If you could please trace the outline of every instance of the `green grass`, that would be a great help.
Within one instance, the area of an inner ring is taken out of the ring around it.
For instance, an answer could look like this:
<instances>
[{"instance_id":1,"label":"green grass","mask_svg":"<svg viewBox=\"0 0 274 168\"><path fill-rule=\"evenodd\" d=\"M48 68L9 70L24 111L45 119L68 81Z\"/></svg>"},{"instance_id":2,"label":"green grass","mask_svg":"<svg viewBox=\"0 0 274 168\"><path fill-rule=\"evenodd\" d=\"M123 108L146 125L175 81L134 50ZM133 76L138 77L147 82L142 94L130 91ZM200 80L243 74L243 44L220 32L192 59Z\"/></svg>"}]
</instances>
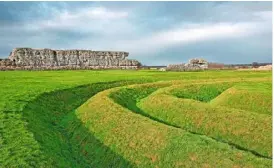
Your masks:
<instances>
[{"instance_id":1,"label":"green grass","mask_svg":"<svg viewBox=\"0 0 274 168\"><path fill-rule=\"evenodd\" d=\"M137 104L151 94L161 88L174 85L190 84L196 81L209 81L214 82L218 81L261 80L271 80L272 72L247 72L225 71L189 72L122 71L118 70L110 71L12 71L0 72L1 87L0 96L0 167L156 167L204 167L208 166L231 167L235 166L246 167L271 167L272 160L264 158L242 150L232 149L230 145L180 129L169 126L170 121L166 119L160 121L158 115L153 117L142 108L138 107ZM244 110L251 115L259 114L260 102L255 107L249 108L240 105L234 108ZM269 125L267 118L271 117L270 99L268 95L268 99L260 99L267 107L268 111L264 121L265 127ZM129 88L125 85L151 82L168 81L150 85L144 89L139 85ZM271 88L267 84L262 92L255 89L254 93L269 95ZM215 101L221 104L222 108L230 108L226 101L214 99L210 103L214 106ZM200 101L206 102L219 95L219 90L212 92L210 99L201 99ZM268 141L271 134L266 130L260 133ZM258 145L261 151L267 151L270 149L262 145ZM261 122L260 117L253 120L257 123ZM253 130L259 130L259 125L253 126ZM118 89L122 89L120 94L115 94ZM255 101L248 98L250 103ZM241 87L236 89L243 90ZM114 88L124 86L123 88Z\"/></svg>"},{"instance_id":2,"label":"green grass","mask_svg":"<svg viewBox=\"0 0 274 168\"><path fill-rule=\"evenodd\" d=\"M50 165L50 167L86 167L90 166L95 167L109 167L111 163L120 162L121 165L127 166L131 165L121 157L110 150L105 146L91 134L90 134L75 115L74 110L86 101L90 97L98 92L110 88L130 84L130 82L107 82L105 83L98 83L55 92L53 93L41 95L38 99L28 104L23 111L23 116L28 122L28 129L33 133L35 138L41 145L40 151L44 156L47 167ZM92 144L85 149L82 145L88 141ZM95 160L97 162L91 162Z\"/></svg>"},{"instance_id":3,"label":"green grass","mask_svg":"<svg viewBox=\"0 0 274 168\"><path fill-rule=\"evenodd\" d=\"M272 82L268 82L264 83L257 83L241 84L229 89L216 99L211 102L213 105L217 105L222 106L250 111L263 114L267 114L272 115Z\"/></svg>"},{"instance_id":4,"label":"green grass","mask_svg":"<svg viewBox=\"0 0 274 168\"><path fill-rule=\"evenodd\" d=\"M163 94L154 94L143 100L141 102L140 99L144 98L161 86L162 85L145 85L144 87L128 88L123 88L112 94L109 96L119 104L129 109L130 110L148 117L156 121L169 125L181 128L199 134L207 135L220 141L229 143L240 148L250 151L256 154L260 154L267 157L271 157L272 146L271 145L271 116L260 115L244 111L219 107L215 107L205 104L186 99L179 99ZM203 101L204 100L210 100L221 93L217 90L223 90L234 85L231 83L223 83L216 85L192 85L172 87L169 91L172 94L180 95L187 98L196 92L197 94L193 98ZM136 105L139 101L141 103L139 107ZM253 127L260 127L254 130ZM183 90L180 94L179 90Z\"/></svg>"},{"instance_id":5,"label":"green grass","mask_svg":"<svg viewBox=\"0 0 274 168\"><path fill-rule=\"evenodd\" d=\"M144 112L137 108L135 103L149 94L158 87L167 86L161 82L161 86L153 84L142 87L137 86L137 89L131 88L117 88L103 92L93 97L78 109L77 113L87 126L91 132L98 135L99 139L110 144L119 144L119 146L115 146L116 151L127 159L134 163L138 163L138 167L152 167L151 163L152 161L154 166L165 167L176 167L183 166L190 167L196 159L196 166L199 167L205 164L211 167L224 165L233 167L237 165L242 167L247 165L258 166L262 164L268 165L271 161L257 156L247 151L242 150L232 149L230 145L226 143L220 142L205 136L199 135L180 129L175 128L160 121L156 120L148 114L143 114ZM103 104L108 104L108 107L97 109L97 107ZM117 106L116 102L123 106ZM100 132L104 132L103 136ZM218 160L215 159L218 155ZM129 103L122 103L124 102L131 102ZM111 99L114 99L114 103Z\"/></svg>"},{"instance_id":6,"label":"green grass","mask_svg":"<svg viewBox=\"0 0 274 168\"><path fill-rule=\"evenodd\" d=\"M197 100L203 102L208 102L210 101L222 93L222 92L231 87L232 84L228 83L224 83L226 84L218 85L214 84L198 85L190 85L179 88L176 88L170 91L172 95L173 95L180 98L190 99Z\"/></svg>"},{"instance_id":7,"label":"green grass","mask_svg":"<svg viewBox=\"0 0 274 168\"><path fill-rule=\"evenodd\" d=\"M190 85L185 87L179 86L173 87L166 89L162 92L159 92L148 97L139 103L139 107L152 116L176 126L192 132L209 136L224 142L230 143L263 156L272 157L272 144L271 146L272 138L272 124L271 126L272 117L268 115L258 114L253 112L234 109L203 103L188 99L179 99L168 94L184 95L188 98L188 92L193 92L194 88L190 89L188 87L202 88L214 88L213 91L209 90L209 94L205 94L205 90L201 89L200 95L193 97L195 99L199 98L199 100L212 100L212 94L219 88L227 88L228 84L220 84L214 85L202 87L198 85ZM177 92L182 88L182 94ZM263 99L263 97L258 97L258 99Z\"/></svg>"}]
</instances>

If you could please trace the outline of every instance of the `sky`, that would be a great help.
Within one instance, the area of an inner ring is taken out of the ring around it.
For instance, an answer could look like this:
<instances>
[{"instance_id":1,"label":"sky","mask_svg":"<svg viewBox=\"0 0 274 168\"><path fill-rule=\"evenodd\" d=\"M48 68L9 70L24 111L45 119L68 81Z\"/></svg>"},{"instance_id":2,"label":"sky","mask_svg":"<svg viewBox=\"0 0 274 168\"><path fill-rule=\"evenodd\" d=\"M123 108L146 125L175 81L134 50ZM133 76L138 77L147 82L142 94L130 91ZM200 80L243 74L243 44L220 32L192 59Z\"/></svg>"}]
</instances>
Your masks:
<instances>
[{"instance_id":1,"label":"sky","mask_svg":"<svg viewBox=\"0 0 274 168\"><path fill-rule=\"evenodd\" d=\"M230 64L237 64L257 62L272 62L272 2L132 2L43 2L0 2L0 58L8 57L13 48L20 47L40 48L63 49L84 49L114 51L126 51L130 53L128 59L137 59L144 65L165 65L177 63L185 63L192 58L204 58L210 62L214 62Z\"/></svg>"}]
</instances>

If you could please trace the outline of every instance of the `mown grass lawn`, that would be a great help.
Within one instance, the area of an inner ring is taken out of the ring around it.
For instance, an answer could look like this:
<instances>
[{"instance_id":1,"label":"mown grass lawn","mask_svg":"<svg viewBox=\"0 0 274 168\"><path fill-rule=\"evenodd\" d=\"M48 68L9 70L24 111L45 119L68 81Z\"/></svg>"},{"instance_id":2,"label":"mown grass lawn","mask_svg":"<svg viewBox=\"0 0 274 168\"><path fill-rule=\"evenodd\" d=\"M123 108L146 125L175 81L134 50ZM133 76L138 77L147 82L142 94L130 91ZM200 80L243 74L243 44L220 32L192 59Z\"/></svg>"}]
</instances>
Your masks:
<instances>
[{"instance_id":1,"label":"mown grass lawn","mask_svg":"<svg viewBox=\"0 0 274 168\"><path fill-rule=\"evenodd\" d=\"M264 71L260 72L218 71L192 72L170 72L110 70L108 71L12 71L0 72L0 167L157 167L266 167L270 167L272 163L272 136L271 132L272 110L272 73ZM152 83L154 84L140 85L144 83Z\"/></svg>"}]
</instances>

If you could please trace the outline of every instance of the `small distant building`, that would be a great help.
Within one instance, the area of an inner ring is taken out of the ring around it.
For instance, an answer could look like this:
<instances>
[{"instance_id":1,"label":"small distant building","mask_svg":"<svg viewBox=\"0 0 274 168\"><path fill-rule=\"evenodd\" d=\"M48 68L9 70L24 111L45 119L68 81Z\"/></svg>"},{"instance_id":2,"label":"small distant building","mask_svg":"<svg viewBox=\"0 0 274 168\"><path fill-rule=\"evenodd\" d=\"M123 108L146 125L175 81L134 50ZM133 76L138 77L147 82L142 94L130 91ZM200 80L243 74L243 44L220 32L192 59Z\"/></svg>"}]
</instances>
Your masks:
<instances>
[{"instance_id":1,"label":"small distant building","mask_svg":"<svg viewBox=\"0 0 274 168\"><path fill-rule=\"evenodd\" d=\"M162 71L166 71L166 68L161 68L158 70Z\"/></svg>"},{"instance_id":2,"label":"small distant building","mask_svg":"<svg viewBox=\"0 0 274 168\"><path fill-rule=\"evenodd\" d=\"M155 70L160 70L162 68L166 68L166 66L142 66L142 69L146 69Z\"/></svg>"}]
</instances>

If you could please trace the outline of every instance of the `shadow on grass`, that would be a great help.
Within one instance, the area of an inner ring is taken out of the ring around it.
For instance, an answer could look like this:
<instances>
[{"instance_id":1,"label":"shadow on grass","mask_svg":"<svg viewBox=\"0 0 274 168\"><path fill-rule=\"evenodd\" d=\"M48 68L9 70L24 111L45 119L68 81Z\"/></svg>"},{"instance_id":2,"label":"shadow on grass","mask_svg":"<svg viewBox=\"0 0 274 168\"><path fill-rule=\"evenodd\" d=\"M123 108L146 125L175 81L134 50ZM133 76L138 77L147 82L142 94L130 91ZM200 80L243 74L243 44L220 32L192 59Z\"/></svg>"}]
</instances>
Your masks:
<instances>
[{"instance_id":1,"label":"shadow on grass","mask_svg":"<svg viewBox=\"0 0 274 168\"><path fill-rule=\"evenodd\" d=\"M126 85L141 82L133 81L120 81L118 82L96 83L94 84L86 85L70 89L61 90L43 94L33 101L27 104L23 111L24 120L28 123L27 127L33 133L35 138L40 143L40 149L45 157L45 162L49 165L46 167L124 167L133 167L134 165L130 163L122 157L100 142L82 123L77 117L74 110L98 92L114 87Z\"/></svg>"},{"instance_id":2,"label":"shadow on grass","mask_svg":"<svg viewBox=\"0 0 274 168\"><path fill-rule=\"evenodd\" d=\"M139 114L150 119L175 128L180 128L180 127L173 124L167 122L156 117L150 115L146 112L141 109L137 106L138 101L148 96L159 88L160 87L153 87L153 86L149 88L143 88L135 89L129 88L121 88L119 91L111 93L109 97L116 103L129 110L134 113Z\"/></svg>"}]
</instances>

